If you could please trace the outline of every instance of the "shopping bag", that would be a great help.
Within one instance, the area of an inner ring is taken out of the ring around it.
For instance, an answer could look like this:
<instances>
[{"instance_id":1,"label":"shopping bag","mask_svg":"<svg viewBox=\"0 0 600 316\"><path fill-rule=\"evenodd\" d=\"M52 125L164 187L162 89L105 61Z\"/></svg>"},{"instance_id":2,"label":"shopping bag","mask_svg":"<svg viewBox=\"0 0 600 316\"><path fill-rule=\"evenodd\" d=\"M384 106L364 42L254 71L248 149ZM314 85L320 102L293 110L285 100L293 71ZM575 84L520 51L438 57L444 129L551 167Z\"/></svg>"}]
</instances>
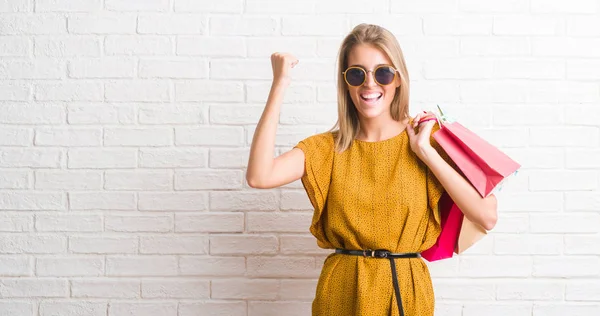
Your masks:
<instances>
[{"instance_id":1,"label":"shopping bag","mask_svg":"<svg viewBox=\"0 0 600 316\"><path fill-rule=\"evenodd\" d=\"M509 176L517 171L522 166L507 155L456 121L449 121L438 106L440 113L440 119L437 120L441 128L433 134L433 137L440 146L461 171L463 175L472 185L482 197L486 197Z\"/></svg>"}]
</instances>

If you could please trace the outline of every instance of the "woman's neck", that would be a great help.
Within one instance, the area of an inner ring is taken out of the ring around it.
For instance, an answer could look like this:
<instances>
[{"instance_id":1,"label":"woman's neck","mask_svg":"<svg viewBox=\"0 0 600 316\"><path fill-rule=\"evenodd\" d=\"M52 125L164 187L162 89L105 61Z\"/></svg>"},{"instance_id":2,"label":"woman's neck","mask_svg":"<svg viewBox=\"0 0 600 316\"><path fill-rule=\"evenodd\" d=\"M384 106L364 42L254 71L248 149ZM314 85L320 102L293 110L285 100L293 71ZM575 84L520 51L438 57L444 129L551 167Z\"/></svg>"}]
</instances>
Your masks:
<instances>
[{"instance_id":1,"label":"woman's neck","mask_svg":"<svg viewBox=\"0 0 600 316\"><path fill-rule=\"evenodd\" d=\"M375 142L391 138L403 132L408 122L408 118L401 121L395 121L390 115L385 117L380 117L369 119L359 118L360 130L356 138L363 141L371 142Z\"/></svg>"}]
</instances>

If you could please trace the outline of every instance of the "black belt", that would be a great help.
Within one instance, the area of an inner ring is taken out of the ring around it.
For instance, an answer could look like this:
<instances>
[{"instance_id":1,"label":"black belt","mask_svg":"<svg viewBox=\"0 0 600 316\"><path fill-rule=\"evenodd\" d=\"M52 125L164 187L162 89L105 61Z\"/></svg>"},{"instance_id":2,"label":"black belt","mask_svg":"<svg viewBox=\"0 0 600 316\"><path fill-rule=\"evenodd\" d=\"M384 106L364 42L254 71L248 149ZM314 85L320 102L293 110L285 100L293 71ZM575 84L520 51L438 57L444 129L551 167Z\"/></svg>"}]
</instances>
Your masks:
<instances>
[{"instance_id":1,"label":"black belt","mask_svg":"<svg viewBox=\"0 0 600 316\"><path fill-rule=\"evenodd\" d=\"M394 259L399 258L420 258L422 254L418 253L392 253L386 250L354 250L336 249L335 253L340 254L351 255L384 259L386 258L389 259L391 268L393 284L397 301L398 308L401 316L404 316L398 280L397 278L395 262Z\"/></svg>"}]
</instances>

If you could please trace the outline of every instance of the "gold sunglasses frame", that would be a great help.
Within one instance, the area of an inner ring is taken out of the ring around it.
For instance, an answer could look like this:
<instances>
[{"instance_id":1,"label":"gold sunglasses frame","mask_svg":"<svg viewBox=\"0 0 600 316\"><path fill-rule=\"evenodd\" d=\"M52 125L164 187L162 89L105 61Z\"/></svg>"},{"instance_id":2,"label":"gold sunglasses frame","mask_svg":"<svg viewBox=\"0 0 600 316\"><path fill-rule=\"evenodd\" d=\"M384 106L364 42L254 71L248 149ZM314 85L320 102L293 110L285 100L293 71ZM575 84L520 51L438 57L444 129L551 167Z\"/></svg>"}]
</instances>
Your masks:
<instances>
[{"instance_id":1,"label":"gold sunglasses frame","mask_svg":"<svg viewBox=\"0 0 600 316\"><path fill-rule=\"evenodd\" d=\"M371 73L373 74L373 79L378 85L382 86L386 86L391 84L395 81L396 77L396 75L399 71L395 68L389 65L381 65L379 66L378 66L372 70L367 70L362 67L358 66L353 66L349 67L344 71L342 73L344 80L347 84L348 85L354 87L359 87L363 85L366 81L368 74ZM394 70L394 77L390 83L384 85L379 82L374 75L374 74L379 68L383 68L384 67L390 68ZM360 85L353 85L348 82L346 74L347 71L354 68L359 69L363 71L365 75L363 81Z\"/></svg>"}]
</instances>

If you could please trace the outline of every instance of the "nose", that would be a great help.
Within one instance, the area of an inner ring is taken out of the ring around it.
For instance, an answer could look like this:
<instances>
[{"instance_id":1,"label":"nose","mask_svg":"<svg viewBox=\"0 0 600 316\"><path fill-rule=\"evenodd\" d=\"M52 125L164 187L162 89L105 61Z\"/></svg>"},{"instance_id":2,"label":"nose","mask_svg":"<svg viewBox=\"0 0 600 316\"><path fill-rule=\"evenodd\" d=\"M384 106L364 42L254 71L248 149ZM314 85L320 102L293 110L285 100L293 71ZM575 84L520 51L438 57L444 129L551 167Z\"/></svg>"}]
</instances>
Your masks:
<instances>
[{"instance_id":1,"label":"nose","mask_svg":"<svg viewBox=\"0 0 600 316\"><path fill-rule=\"evenodd\" d=\"M376 83L374 77L374 72L370 70L366 72L366 76L364 86L370 87L375 86L376 86Z\"/></svg>"}]
</instances>

